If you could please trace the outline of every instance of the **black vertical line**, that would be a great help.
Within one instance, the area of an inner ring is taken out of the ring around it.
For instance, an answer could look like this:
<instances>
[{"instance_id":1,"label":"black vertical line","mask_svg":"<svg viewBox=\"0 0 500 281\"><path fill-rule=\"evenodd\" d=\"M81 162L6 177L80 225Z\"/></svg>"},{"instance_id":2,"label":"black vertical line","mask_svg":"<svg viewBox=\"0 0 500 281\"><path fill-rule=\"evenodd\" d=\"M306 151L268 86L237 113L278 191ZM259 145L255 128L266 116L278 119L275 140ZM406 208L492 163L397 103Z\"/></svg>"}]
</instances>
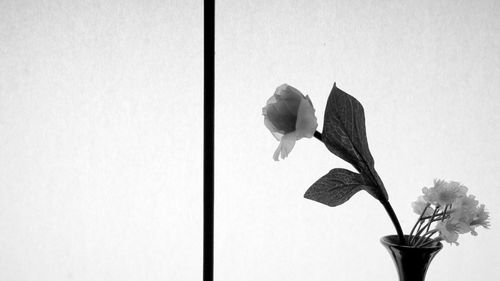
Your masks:
<instances>
[{"instance_id":1,"label":"black vertical line","mask_svg":"<svg viewBox=\"0 0 500 281\"><path fill-rule=\"evenodd\" d=\"M203 267L203 281L213 281L214 235L214 126L215 90L214 86L215 58L215 0L205 0L204 3L204 162L203 166L204 184L204 214Z\"/></svg>"}]
</instances>

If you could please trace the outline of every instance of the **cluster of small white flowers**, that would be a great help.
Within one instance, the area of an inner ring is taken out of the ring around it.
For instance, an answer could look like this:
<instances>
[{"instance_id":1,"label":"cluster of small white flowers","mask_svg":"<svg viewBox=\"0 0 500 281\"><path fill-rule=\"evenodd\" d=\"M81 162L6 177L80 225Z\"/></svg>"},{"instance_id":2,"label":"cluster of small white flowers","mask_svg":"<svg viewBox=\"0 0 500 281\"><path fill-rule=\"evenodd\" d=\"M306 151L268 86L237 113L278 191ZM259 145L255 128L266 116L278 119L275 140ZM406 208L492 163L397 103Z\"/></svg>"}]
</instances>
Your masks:
<instances>
[{"instance_id":1,"label":"cluster of small white flowers","mask_svg":"<svg viewBox=\"0 0 500 281\"><path fill-rule=\"evenodd\" d=\"M434 180L434 186L430 188L425 187L421 190L424 194L423 198L426 202L440 206L445 206L449 204L453 204L458 198L465 196L468 190L466 187L457 182L451 181L452 182L447 182L443 180Z\"/></svg>"},{"instance_id":2,"label":"cluster of small white flowers","mask_svg":"<svg viewBox=\"0 0 500 281\"><path fill-rule=\"evenodd\" d=\"M434 186L430 188L424 187L422 191L424 195L419 197L416 202L412 203L413 210L417 213L421 215L421 219L427 217L431 217L429 223L437 222L435 228L439 234L439 239L458 245L457 241L459 234L464 234L469 232L473 235L477 235L476 228L480 226L487 228L489 227L489 214L485 209L485 205L481 204L476 200L474 195L467 195L468 188L457 182L448 182L441 180L434 180Z\"/></svg>"}]
</instances>

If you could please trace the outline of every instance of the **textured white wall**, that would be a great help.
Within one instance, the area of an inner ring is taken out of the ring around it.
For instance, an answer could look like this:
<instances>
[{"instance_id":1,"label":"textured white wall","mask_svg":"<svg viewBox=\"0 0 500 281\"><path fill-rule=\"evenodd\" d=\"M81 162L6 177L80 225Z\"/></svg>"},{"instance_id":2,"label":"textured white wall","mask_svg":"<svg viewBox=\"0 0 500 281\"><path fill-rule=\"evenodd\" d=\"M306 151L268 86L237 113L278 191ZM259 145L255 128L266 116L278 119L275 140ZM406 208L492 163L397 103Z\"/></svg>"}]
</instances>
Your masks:
<instances>
[{"instance_id":1,"label":"textured white wall","mask_svg":"<svg viewBox=\"0 0 500 281\"><path fill-rule=\"evenodd\" d=\"M271 156L278 144L264 126L260 110L279 84L288 83L310 96L316 108L321 131L326 99L335 80L338 87L358 98L366 108L368 141L379 172L387 187L391 201L407 233L417 217L412 212L410 204L434 178L462 181L491 212L492 230L479 229L478 237L462 236L459 247L446 245L431 265L427 280L494 280L500 277L496 266L500 263L499 231L500 219L500 188L497 172L500 167L500 99L498 92L500 85L500 3L493 1L217 1L216 24L216 134L216 215L215 272L217 281L234 280L397 280L396 272L389 255L379 242L381 236L395 232L382 206L366 193L359 193L341 207L330 208L302 197L307 188L317 179L335 167L352 167L333 155L316 139L298 141L288 159L275 163Z\"/></svg>"},{"instance_id":2,"label":"textured white wall","mask_svg":"<svg viewBox=\"0 0 500 281\"><path fill-rule=\"evenodd\" d=\"M202 261L202 84L203 18L202 1L24 1L0 1L0 280L19 281L60 280L200 280Z\"/></svg>"}]
</instances>

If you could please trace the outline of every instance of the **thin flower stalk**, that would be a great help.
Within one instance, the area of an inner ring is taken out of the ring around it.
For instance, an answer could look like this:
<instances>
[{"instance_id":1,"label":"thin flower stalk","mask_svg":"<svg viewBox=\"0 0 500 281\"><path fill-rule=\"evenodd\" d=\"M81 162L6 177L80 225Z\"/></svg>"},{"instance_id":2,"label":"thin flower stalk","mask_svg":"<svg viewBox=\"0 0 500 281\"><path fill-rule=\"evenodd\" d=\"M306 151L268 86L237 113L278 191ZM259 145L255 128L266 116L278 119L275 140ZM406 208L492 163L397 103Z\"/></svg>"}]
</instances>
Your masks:
<instances>
[{"instance_id":1,"label":"thin flower stalk","mask_svg":"<svg viewBox=\"0 0 500 281\"><path fill-rule=\"evenodd\" d=\"M412 242L411 240L412 244L418 236L419 238L423 232L428 232L430 227L432 223L436 221L434 218L435 213L438 211L439 207L436 207L436 208L433 215L426 224L425 221L426 220L421 220L421 224L414 237L413 238ZM409 244L412 245L411 243ZM424 224L425 222L425 226Z\"/></svg>"},{"instance_id":2,"label":"thin flower stalk","mask_svg":"<svg viewBox=\"0 0 500 281\"><path fill-rule=\"evenodd\" d=\"M441 241L442 240L444 240L440 237L436 237L436 238L430 240L420 245L420 247L425 247L431 245L433 243L437 243Z\"/></svg>"},{"instance_id":3,"label":"thin flower stalk","mask_svg":"<svg viewBox=\"0 0 500 281\"><path fill-rule=\"evenodd\" d=\"M439 206L437 206L431 218L430 217L430 221L427 225L427 229L426 232L428 232L432 223L434 220L436 214L439 208Z\"/></svg>"},{"instance_id":4,"label":"thin flower stalk","mask_svg":"<svg viewBox=\"0 0 500 281\"><path fill-rule=\"evenodd\" d=\"M447 204L445 207L445 208L442 215L441 221L444 221L446 214L447 210L449 209L447 208L451 208L451 204Z\"/></svg>"},{"instance_id":5,"label":"thin flower stalk","mask_svg":"<svg viewBox=\"0 0 500 281\"><path fill-rule=\"evenodd\" d=\"M415 224L414 225L410 233L409 238L409 242L410 244L413 239L413 233L417 227L417 226L420 222L420 226L421 225L423 221L422 222L422 217L423 217L427 209L429 208L430 204L431 203L427 203L419 218Z\"/></svg>"},{"instance_id":6,"label":"thin flower stalk","mask_svg":"<svg viewBox=\"0 0 500 281\"><path fill-rule=\"evenodd\" d=\"M431 235L433 235L439 231L435 229L427 232L418 239L414 246L415 247L423 246L421 245L433 236Z\"/></svg>"},{"instance_id":7,"label":"thin flower stalk","mask_svg":"<svg viewBox=\"0 0 500 281\"><path fill-rule=\"evenodd\" d=\"M449 216L450 214L449 212L445 214L443 213L445 212L440 212L442 213L438 213L433 217L436 218L441 219L442 216ZM432 214L431 216L426 216L422 217L422 220L424 220L432 218Z\"/></svg>"}]
</instances>

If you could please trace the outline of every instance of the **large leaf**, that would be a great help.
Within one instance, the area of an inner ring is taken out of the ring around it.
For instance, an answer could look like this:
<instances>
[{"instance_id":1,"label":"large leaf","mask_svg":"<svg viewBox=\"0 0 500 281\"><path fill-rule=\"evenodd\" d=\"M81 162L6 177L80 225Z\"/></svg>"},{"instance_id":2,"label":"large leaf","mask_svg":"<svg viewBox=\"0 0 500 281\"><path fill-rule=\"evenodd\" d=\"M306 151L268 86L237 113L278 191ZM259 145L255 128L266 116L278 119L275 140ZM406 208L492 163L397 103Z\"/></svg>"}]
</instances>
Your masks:
<instances>
[{"instance_id":1,"label":"large leaf","mask_svg":"<svg viewBox=\"0 0 500 281\"><path fill-rule=\"evenodd\" d=\"M365 121L364 110L360 102L334 85L328 99L325 111L324 125L322 135L324 143L330 151L339 157L352 164L368 182L367 184L376 188L367 190L371 195L380 200L387 200L388 196L383 184L374 167L374 161L368 147L365 125Z\"/></svg>"},{"instance_id":2,"label":"large leaf","mask_svg":"<svg viewBox=\"0 0 500 281\"><path fill-rule=\"evenodd\" d=\"M306 198L333 207L343 204L347 201L356 193L361 190L370 190L372 187L367 186L365 180L361 175L345 169L337 168L332 170L313 184L306 192L304 196Z\"/></svg>"}]
</instances>

